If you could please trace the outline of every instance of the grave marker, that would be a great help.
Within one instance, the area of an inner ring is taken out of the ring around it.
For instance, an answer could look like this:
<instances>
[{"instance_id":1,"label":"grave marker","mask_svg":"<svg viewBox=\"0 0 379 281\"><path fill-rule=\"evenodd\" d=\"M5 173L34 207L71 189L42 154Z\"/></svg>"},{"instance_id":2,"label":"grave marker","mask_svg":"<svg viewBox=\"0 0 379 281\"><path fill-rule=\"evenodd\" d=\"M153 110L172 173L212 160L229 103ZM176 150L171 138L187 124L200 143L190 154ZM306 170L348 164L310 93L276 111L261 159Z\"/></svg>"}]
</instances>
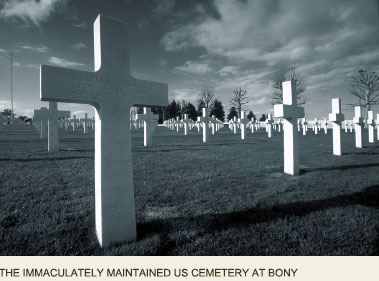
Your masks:
<instances>
[{"instance_id":1,"label":"grave marker","mask_svg":"<svg viewBox=\"0 0 379 281\"><path fill-rule=\"evenodd\" d=\"M272 118L272 114L270 113L269 112L266 120L266 127L269 139L270 138L272 137L272 125L274 122Z\"/></svg>"},{"instance_id":2,"label":"grave marker","mask_svg":"<svg viewBox=\"0 0 379 281\"><path fill-rule=\"evenodd\" d=\"M202 111L202 117L198 117L198 121L202 122L203 134L203 142L207 142L208 137L209 133L208 131L209 117L208 108L203 108Z\"/></svg>"},{"instance_id":3,"label":"grave marker","mask_svg":"<svg viewBox=\"0 0 379 281\"><path fill-rule=\"evenodd\" d=\"M101 246L108 246L113 242L131 241L136 239L136 229L131 144L131 134L129 128L131 106L166 106L168 102L168 85L164 84L136 79L131 76L128 33L128 24L99 14L94 24L95 73L51 66L41 66L41 100L46 101L66 102L92 105L96 108L95 115L96 124L95 133L95 192L96 224L97 236Z\"/></svg>"},{"instance_id":4,"label":"grave marker","mask_svg":"<svg viewBox=\"0 0 379 281\"><path fill-rule=\"evenodd\" d=\"M333 134L333 154L338 156L342 155L341 146L341 126L344 119L344 115L342 114L341 113L341 100L338 98L334 98L336 99L332 99L332 112L329 116L329 121L332 122Z\"/></svg>"},{"instance_id":5,"label":"grave marker","mask_svg":"<svg viewBox=\"0 0 379 281\"><path fill-rule=\"evenodd\" d=\"M157 114L153 114L150 108L143 107L143 114L137 114L136 118L139 120L143 120L144 128L144 146L148 146L152 145L152 137L154 130L155 126L154 125L159 119L159 115Z\"/></svg>"},{"instance_id":6,"label":"grave marker","mask_svg":"<svg viewBox=\"0 0 379 281\"><path fill-rule=\"evenodd\" d=\"M374 143L374 115L373 111L368 111L368 116L367 123L366 123L368 127L369 141L369 143Z\"/></svg>"},{"instance_id":7,"label":"grave marker","mask_svg":"<svg viewBox=\"0 0 379 281\"><path fill-rule=\"evenodd\" d=\"M80 121L83 125L83 130L84 134L86 134L89 126L89 122L92 120L88 118L88 114L86 112L85 114L85 118L81 118Z\"/></svg>"},{"instance_id":8,"label":"grave marker","mask_svg":"<svg viewBox=\"0 0 379 281\"><path fill-rule=\"evenodd\" d=\"M291 175L295 175L299 173L299 156L298 137L298 133L295 127L297 123L297 119L304 117L304 108L297 106L296 86L294 80L282 82L283 96L283 104L274 105L274 113L275 117L280 118L284 118L283 136L284 142L284 172Z\"/></svg>"},{"instance_id":9,"label":"grave marker","mask_svg":"<svg viewBox=\"0 0 379 281\"><path fill-rule=\"evenodd\" d=\"M353 121L355 125L354 130L355 128L355 143L357 148L362 148L362 132L363 120L361 116L361 106L356 106L355 109L355 115L353 119Z\"/></svg>"},{"instance_id":10,"label":"grave marker","mask_svg":"<svg viewBox=\"0 0 379 281\"><path fill-rule=\"evenodd\" d=\"M246 113L243 109L241 112L241 118L238 120L240 124L241 135L241 139L245 139L246 128L248 121L248 119L246 117Z\"/></svg>"}]
</instances>

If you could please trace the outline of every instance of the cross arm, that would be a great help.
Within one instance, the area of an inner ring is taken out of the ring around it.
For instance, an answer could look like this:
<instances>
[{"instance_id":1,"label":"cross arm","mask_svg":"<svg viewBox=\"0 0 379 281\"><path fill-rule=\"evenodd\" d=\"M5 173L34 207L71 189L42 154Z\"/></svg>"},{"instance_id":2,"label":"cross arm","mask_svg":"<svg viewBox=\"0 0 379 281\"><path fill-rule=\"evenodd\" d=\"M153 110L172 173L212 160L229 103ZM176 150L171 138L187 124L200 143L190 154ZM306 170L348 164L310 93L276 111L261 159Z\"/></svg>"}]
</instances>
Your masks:
<instances>
[{"instance_id":1,"label":"cross arm","mask_svg":"<svg viewBox=\"0 0 379 281\"><path fill-rule=\"evenodd\" d=\"M329 121L334 122L340 122L344 120L344 114L336 113L330 113L329 116Z\"/></svg>"},{"instance_id":2,"label":"cross arm","mask_svg":"<svg viewBox=\"0 0 379 281\"><path fill-rule=\"evenodd\" d=\"M278 105L274 105L274 117L279 118L290 119L303 118L304 116L304 108L285 104L276 104Z\"/></svg>"},{"instance_id":3,"label":"cross arm","mask_svg":"<svg viewBox=\"0 0 379 281\"><path fill-rule=\"evenodd\" d=\"M71 112L69 111L58 111L57 114L58 117L63 118L70 118L71 116Z\"/></svg>"},{"instance_id":4,"label":"cross arm","mask_svg":"<svg viewBox=\"0 0 379 281\"><path fill-rule=\"evenodd\" d=\"M163 107L168 105L168 84L137 79L131 77L126 79L124 85L128 94L128 96L133 106L144 106L159 107Z\"/></svg>"},{"instance_id":5,"label":"cross arm","mask_svg":"<svg viewBox=\"0 0 379 281\"><path fill-rule=\"evenodd\" d=\"M94 99L92 95L92 90L86 89L88 86L88 79L95 79L95 73L69 69L53 66L41 65L40 72L40 97L41 101L65 102L95 105Z\"/></svg>"}]
</instances>

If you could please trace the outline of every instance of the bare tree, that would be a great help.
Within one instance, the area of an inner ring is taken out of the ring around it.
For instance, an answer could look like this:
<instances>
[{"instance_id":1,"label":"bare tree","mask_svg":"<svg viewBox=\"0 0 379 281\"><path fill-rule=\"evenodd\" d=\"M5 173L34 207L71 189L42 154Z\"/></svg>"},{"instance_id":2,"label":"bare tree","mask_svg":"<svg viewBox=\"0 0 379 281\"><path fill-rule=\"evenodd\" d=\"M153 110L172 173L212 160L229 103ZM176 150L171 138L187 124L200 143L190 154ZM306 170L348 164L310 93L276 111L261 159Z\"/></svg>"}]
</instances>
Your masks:
<instances>
[{"instance_id":1,"label":"bare tree","mask_svg":"<svg viewBox=\"0 0 379 281\"><path fill-rule=\"evenodd\" d=\"M236 108L238 115L239 119L241 116L241 111L246 109L244 105L245 105L248 103L247 98L247 90L243 90L242 88L238 88L233 91L234 97L229 101L231 106Z\"/></svg>"},{"instance_id":2,"label":"bare tree","mask_svg":"<svg viewBox=\"0 0 379 281\"><path fill-rule=\"evenodd\" d=\"M274 87L275 91L273 94L272 100L272 104L279 104L283 103L283 94L282 83L286 81L293 80L294 80L296 86L297 104L300 105L304 105L306 101L305 100L302 94L305 90L305 87L303 79L297 72L296 74L296 68L294 67L281 67L275 72L273 80L273 89Z\"/></svg>"},{"instance_id":3,"label":"bare tree","mask_svg":"<svg viewBox=\"0 0 379 281\"><path fill-rule=\"evenodd\" d=\"M352 77L350 85L351 89L350 93L354 96L358 98L358 103L349 104L347 105L354 106L361 106L366 108L366 118L367 116L367 112L371 110L371 106L379 104L379 77L373 72L368 72L364 70L359 70L357 75Z\"/></svg>"},{"instance_id":4,"label":"bare tree","mask_svg":"<svg viewBox=\"0 0 379 281\"><path fill-rule=\"evenodd\" d=\"M202 103L204 103L205 107L209 109L212 105L214 100L214 92L213 88L203 88L201 94L200 98L198 100L199 104Z\"/></svg>"}]
</instances>

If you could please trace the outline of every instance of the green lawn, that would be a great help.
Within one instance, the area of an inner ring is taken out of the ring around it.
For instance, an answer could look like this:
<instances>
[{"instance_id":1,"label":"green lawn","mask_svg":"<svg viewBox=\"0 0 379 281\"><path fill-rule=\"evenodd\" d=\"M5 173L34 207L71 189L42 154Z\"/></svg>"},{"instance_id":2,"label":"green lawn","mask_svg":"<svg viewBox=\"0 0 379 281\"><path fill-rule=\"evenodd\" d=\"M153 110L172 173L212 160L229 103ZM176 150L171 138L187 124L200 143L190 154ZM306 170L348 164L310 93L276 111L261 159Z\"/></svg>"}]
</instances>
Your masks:
<instances>
[{"instance_id":1,"label":"green lawn","mask_svg":"<svg viewBox=\"0 0 379 281\"><path fill-rule=\"evenodd\" d=\"M248 133L246 141L225 128L210 138L209 143L203 145L201 136L195 128L187 137L159 126L153 139L154 146L147 148L143 147L143 128L132 133L134 178L138 241L101 249L98 245L95 233L94 202L94 142L93 133L84 136L81 132L60 131L62 152L51 154L47 153L47 142L39 139L36 131L28 127L15 129L0 129L0 254L5 255L379 255L379 144L367 144L367 131L364 131L364 149L354 148L354 133L342 134L344 156L332 156L332 134L324 135L323 130L318 136L309 131L307 136L299 136L301 172L299 176L292 177L283 174L283 145L282 134L275 132L270 140L263 129L254 134Z\"/></svg>"}]
</instances>

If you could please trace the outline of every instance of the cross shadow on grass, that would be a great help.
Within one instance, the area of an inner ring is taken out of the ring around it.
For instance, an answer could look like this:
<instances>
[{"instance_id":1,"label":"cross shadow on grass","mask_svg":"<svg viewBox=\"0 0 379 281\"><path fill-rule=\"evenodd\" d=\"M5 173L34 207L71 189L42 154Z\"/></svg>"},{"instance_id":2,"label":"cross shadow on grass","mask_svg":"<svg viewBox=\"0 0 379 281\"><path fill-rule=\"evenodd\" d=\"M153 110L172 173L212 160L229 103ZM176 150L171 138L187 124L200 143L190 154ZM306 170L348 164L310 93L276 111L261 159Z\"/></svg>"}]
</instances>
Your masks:
<instances>
[{"instance_id":1,"label":"cross shadow on grass","mask_svg":"<svg viewBox=\"0 0 379 281\"><path fill-rule=\"evenodd\" d=\"M300 169L299 173L300 175L303 174L311 172L321 171L340 170L345 170L362 168L379 167L379 163L367 163L369 164L350 165L337 166L331 167L313 168L308 168Z\"/></svg>"},{"instance_id":2,"label":"cross shadow on grass","mask_svg":"<svg viewBox=\"0 0 379 281\"><path fill-rule=\"evenodd\" d=\"M362 191L321 200L301 201L273 206L268 208L258 208L256 207L244 210L221 214L210 214L193 217L181 217L166 219L160 219L138 224L137 227L138 239L141 240L147 237L157 234L167 238L170 231L177 230L184 230L188 231L195 230L200 233L205 234L223 231L235 227L273 221L289 217L300 217L308 215L314 212L325 210L331 208L344 207L352 205L360 205L369 207L379 209L379 184L367 187ZM158 254L162 255L169 254L169 249L163 245L162 249ZM375 252L379 253L379 236ZM165 244L170 243L167 240Z\"/></svg>"}]
</instances>

